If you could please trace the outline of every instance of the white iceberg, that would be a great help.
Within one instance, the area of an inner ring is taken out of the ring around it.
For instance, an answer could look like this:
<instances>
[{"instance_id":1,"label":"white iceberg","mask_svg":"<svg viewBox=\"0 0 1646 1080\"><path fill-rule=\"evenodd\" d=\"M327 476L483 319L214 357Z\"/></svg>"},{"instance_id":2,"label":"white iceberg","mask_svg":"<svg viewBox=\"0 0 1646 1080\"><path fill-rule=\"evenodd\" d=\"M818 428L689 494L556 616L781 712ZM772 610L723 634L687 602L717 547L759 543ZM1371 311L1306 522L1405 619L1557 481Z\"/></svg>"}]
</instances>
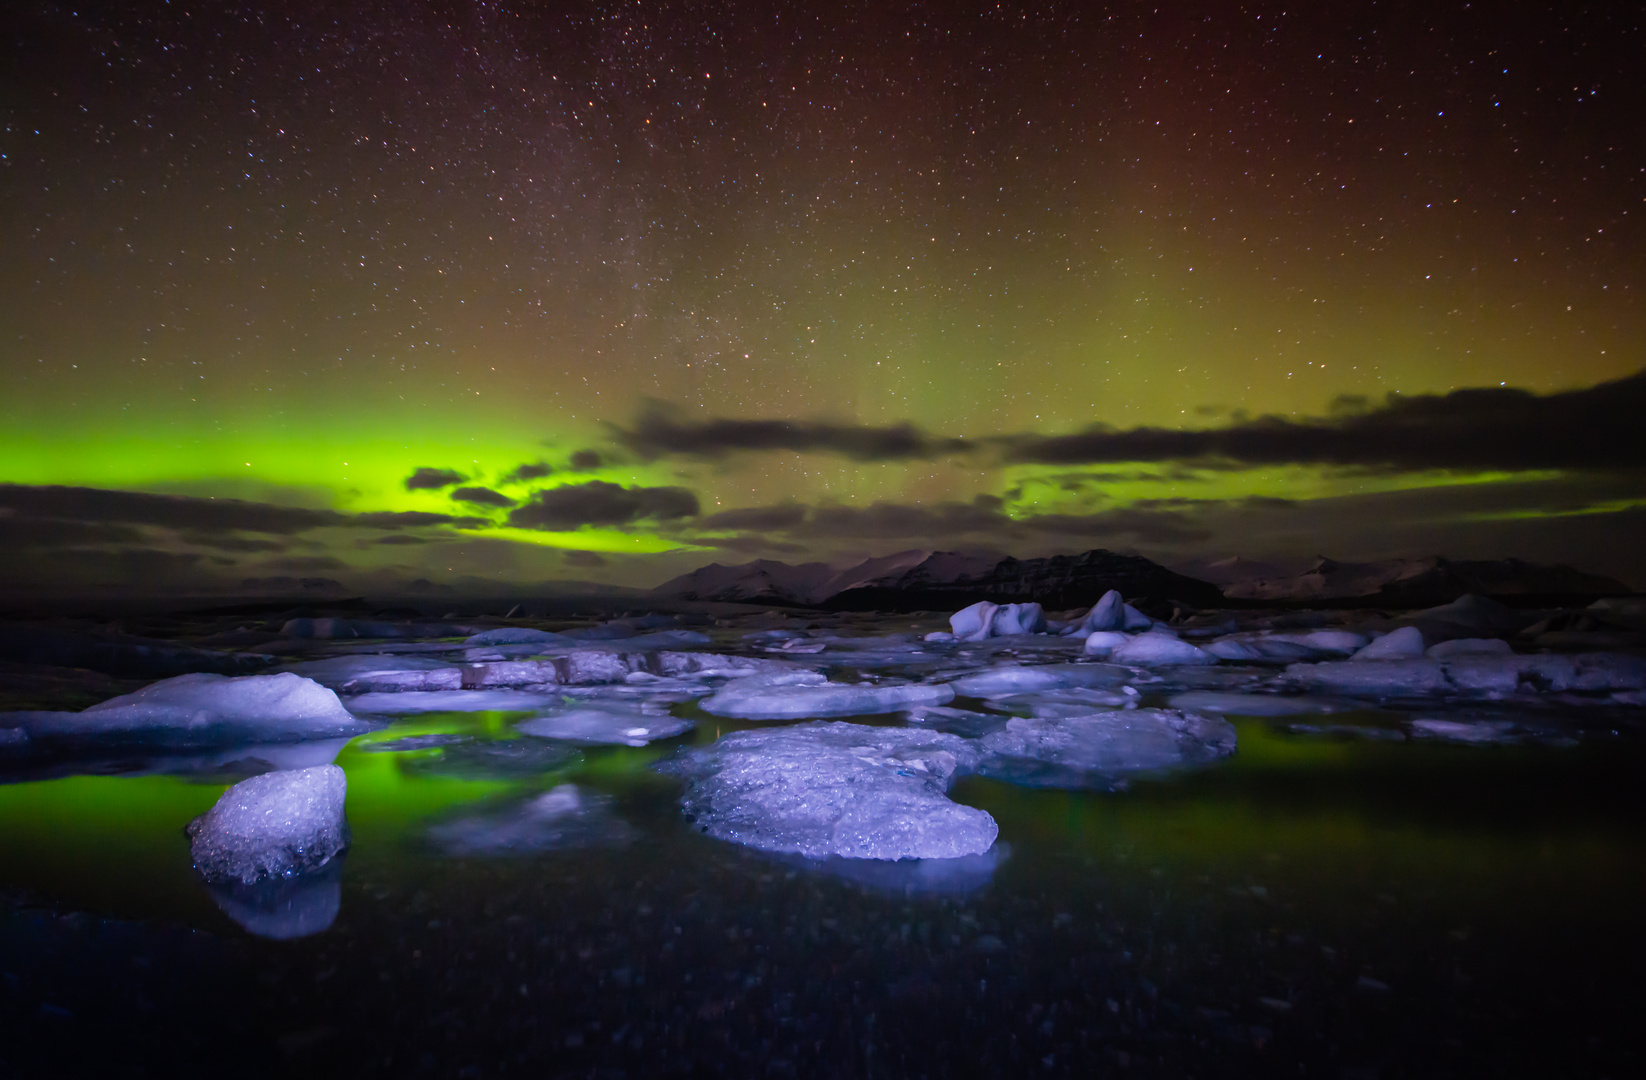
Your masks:
<instances>
[{"instance_id":1,"label":"white iceberg","mask_svg":"<svg viewBox=\"0 0 1646 1080\"><path fill-rule=\"evenodd\" d=\"M816 859L834 856L863 859L944 859L983 854L994 844L999 829L989 813L952 802L945 794L954 776L977 761L974 743L951 734L906 728L882 728L838 722L821 722L783 728L738 731L662 766L689 782L682 805L700 830L713 837L767 851L793 853Z\"/></svg>"},{"instance_id":2,"label":"white iceberg","mask_svg":"<svg viewBox=\"0 0 1646 1080\"><path fill-rule=\"evenodd\" d=\"M1374 640L1353 654L1353 659L1359 661L1400 659L1423 656L1426 646L1422 632L1413 625L1397 629Z\"/></svg>"},{"instance_id":3,"label":"white iceberg","mask_svg":"<svg viewBox=\"0 0 1646 1080\"><path fill-rule=\"evenodd\" d=\"M1122 632L1110 630L1096 630L1086 636L1083 651L1088 655L1103 657L1108 657L1118 648L1124 645L1130 640L1130 636Z\"/></svg>"},{"instance_id":4,"label":"white iceberg","mask_svg":"<svg viewBox=\"0 0 1646 1080\"><path fill-rule=\"evenodd\" d=\"M1097 687L1117 685L1126 681L1131 675L1125 669L1103 664L1085 664L1065 663L1033 666L1003 664L957 679L950 684L957 695L980 698L995 698L1019 693L1045 691L1075 687Z\"/></svg>"},{"instance_id":5,"label":"white iceberg","mask_svg":"<svg viewBox=\"0 0 1646 1080\"><path fill-rule=\"evenodd\" d=\"M1051 786L1079 786L1091 775L1106 777L1204 764L1235 752L1236 732L1226 720L1173 710L1137 709L1058 718L1012 718L1003 729L985 736L978 743L984 757L978 768L981 773L1015 782Z\"/></svg>"},{"instance_id":6,"label":"white iceberg","mask_svg":"<svg viewBox=\"0 0 1646 1080\"><path fill-rule=\"evenodd\" d=\"M990 635L994 616L999 606L986 601L980 601L958 611L949 617L953 637L958 641L979 641L987 639Z\"/></svg>"},{"instance_id":7,"label":"white iceberg","mask_svg":"<svg viewBox=\"0 0 1646 1080\"><path fill-rule=\"evenodd\" d=\"M509 645L523 644L542 645L565 644L571 640L563 635L531 628L519 627L504 627L478 633L466 638L463 644L467 646Z\"/></svg>"},{"instance_id":8,"label":"white iceberg","mask_svg":"<svg viewBox=\"0 0 1646 1080\"><path fill-rule=\"evenodd\" d=\"M529 719L516 726L516 731L523 734L583 744L643 746L651 741L673 737L693 728L693 721L674 717L664 712L652 712L615 706L589 705L573 707Z\"/></svg>"},{"instance_id":9,"label":"white iceberg","mask_svg":"<svg viewBox=\"0 0 1646 1080\"><path fill-rule=\"evenodd\" d=\"M747 719L796 719L830 716L866 715L895 712L912 706L942 704L952 700L956 691L949 685L914 684L884 685L867 684L851 685L831 682L817 672L793 671L746 677L730 683L699 703L699 707L709 714Z\"/></svg>"},{"instance_id":10,"label":"white iceberg","mask_svg":"<svg viewBox=\"0 0 1646 1080\"><path fill-rule=\"evenodd\" d=\"M286 670L343 693L452 690L462 686L462 670L458 666L437 658L391 654L351 654L331 657L289 665Z\"/></svg>"},{"instance_id":11,"label":"white iceberg","mask_svg":"<svg viewBox=\"0 0 1646 1080\"><path fill-rule=\"evenodd\" d=\"M349 697L345 703L352 712L369 715L404 715L435 712L538 711L560 701L560 695L513 690L443 690L384 693L368 693Z\"/></svg>"},{"instance_id":12,"label":"white iceberg","mask_svg":"<svg viewBox=\"0 0 1646 1080\"><path fill-rule=\"evenodd\" d=\"M350 715L333 691L293 673L235 677L210 674L191 674L174 677L95 705L81 712L39 712L0 714L0 727L18 726L33 740L124 739L161 747L195 747L237 742L286 742L358 735L376 729Z\"/></svg>"},{"instance_id":13,"label":"white iceberg","mask_svg":"<svg viewBox=\"0 0 1646 1080\"><path fill-rule=\"evenodd\" d=\"M253 883L263 879L304 873L320 868L346 846L348 840L344 809L347 784L345 774L334 764L304 769L266 773L232 785L209 811L188 825L194 868L209 881Z\"/></svg>"},{"instance_id":14,"label":"white iceberg","mask_svg":"<svg viewBox=\"0 0 1646 1080\"><path fill-rule=\"evenodd\" d=\"M989 633L993 637L1043 633L1048 625L1041 605L1037 603L1014 604L999 606L992 616Z\"/></svg>"},{"instance_id":15,"label":"white iceberg","mask_svg":"<svg viewBox=\"0 0 1646 1080\"><path fill-rule=\"evenodd\" d=\"M1110 652L1109 659L1114 664L1142 666L1192 665L1215 664L1218 658L1194 645L1162 631L1151 631L1136 635Z\"/></svg>"}]
</instances>

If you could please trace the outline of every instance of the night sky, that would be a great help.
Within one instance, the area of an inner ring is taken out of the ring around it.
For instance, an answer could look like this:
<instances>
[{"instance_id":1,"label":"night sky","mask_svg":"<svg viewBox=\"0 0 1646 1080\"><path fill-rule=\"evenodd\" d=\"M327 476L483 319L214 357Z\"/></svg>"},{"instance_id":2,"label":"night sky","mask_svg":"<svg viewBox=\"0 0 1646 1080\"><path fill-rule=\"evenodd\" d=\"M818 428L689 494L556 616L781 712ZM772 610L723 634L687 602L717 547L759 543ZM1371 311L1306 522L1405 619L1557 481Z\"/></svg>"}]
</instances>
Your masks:
<instances>
[{"instance_id":1,"label":"night sky","mask_svg":"<svg viewBox=\"0 0 1646 1080\"><path fill-rule=\"evenodd\" d=\"M255 591L314 576L379 590L418 580L482 590L568 578L646 586L707 561L855 559L911 548L985 548L1022 556L1108 547L1162 560L1511 556L1575 563L1646 587L1646 375L1646 155L1642 9L1630 3L1039 4L897 3L139 3L8 5L0 70L0 365L0 581L16 587Z\"/></svg>"}]
</instances>

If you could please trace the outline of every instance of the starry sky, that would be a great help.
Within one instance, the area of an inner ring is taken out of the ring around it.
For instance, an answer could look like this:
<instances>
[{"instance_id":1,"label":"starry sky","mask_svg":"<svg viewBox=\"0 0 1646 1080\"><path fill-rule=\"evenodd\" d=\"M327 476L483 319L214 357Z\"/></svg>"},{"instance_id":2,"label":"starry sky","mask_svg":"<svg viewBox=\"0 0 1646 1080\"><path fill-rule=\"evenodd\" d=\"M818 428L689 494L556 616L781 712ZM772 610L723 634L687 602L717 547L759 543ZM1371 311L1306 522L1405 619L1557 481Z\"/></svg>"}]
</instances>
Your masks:
<instances>
[{"instance_id":1,"label":"starry sky","mask_svg":"<svg viewBox=\"0 0 1646 1080\"><path fill-rule=\"evenodd\" d=\"M1646 83L1641 9L1625 3L779 3L203 3L9 4L0 43L0 365L0 546L11 586L254 591L319 577L362 588L517 588L560 579L646 586L707 561L849 561L911 548L984 548L1024 556L1109 546L1162 560L1523 556L1612 573L1646 587L1646 453L1633 429L1645 404Z\"/></svg>"}]
</instances>

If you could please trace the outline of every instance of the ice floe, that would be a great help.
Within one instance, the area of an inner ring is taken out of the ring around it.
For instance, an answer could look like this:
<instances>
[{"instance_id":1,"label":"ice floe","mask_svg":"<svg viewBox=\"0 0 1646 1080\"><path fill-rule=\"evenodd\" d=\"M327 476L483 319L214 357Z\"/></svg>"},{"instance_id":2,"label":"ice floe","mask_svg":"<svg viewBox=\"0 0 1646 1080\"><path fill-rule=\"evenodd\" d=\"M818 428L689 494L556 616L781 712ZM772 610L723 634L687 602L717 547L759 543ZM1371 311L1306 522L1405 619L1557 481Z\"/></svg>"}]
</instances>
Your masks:
<instances>
[{"instance_id":1,"label":"ice floe","mask_svg":"<svg viewBox=\"0 0 1646 1080\"><path fill-rule=\"evenodd\" d=\"M883 728L839 722L818 722L789 727L737 731L706 747L690 750L660 767L688 781L682 805L699 830L713 837L763 850L821 858L836 856L858 859L945 859L982 854L994 844L999 828L987 812L955 803L945 794L953 777L976 761L975 743L947 733L909 728Z\"/></svg>"},{"instance_id":2,"label":"ice floe","mask_svg":"<svg viewBox=\"0 0 1646 1080\"><path fill-rule=\"evenodd\" d=\"M0 714L0 727L21 728L32 741L95 739L129 740L156 747L195 747L240 742L284 742L363 734L375 728L349 714L333 691L313 681L291 673L236 677L201 673L177 676L77 712L36 712Z\"/></svg>"},{"instance_id":3,"label":"ice floe","mask_svg":"<svg viewBox=\"0 0 1646 1080\"><path fill-rule=\"evenodd\" d=\"M467 646L513 645L547 645L564 644L574 640L560 634L526 627L505 627L486 631L472 635L462 643Z\"/></svg>"},{"instance_id":4,"label":"ice floe","mask_svg":"<svg viewBox=\"0 0 1646 1080\"><path fill-rule=\"evenodd\" d=\"M656 740L674 737L691 729L695 724L690 720L674 717L666 713L590 704L571 707L529 719L516 726L516 731L522 734L577 743L641 746Z\"/></svg>"},{"instance_id":5,"label":"ice floe","mask_svg":"<svg viewBox=\"0 0 1646 1080\"><path fill-rule=\"evenodd\" d=\"M1393 660L1412 657L1421 657L1427 647L1422 633L1416 626L1407 626L1392 631L1374 640L1353 654L1353 659L1359 661L1382 660Z\"/></svg>"},{"instance_id":6,"label":"ice floe","mask_svg":"<svg viewBox=\"0 0 1646 1080\"><path fill-rule=\"evenodd\" d=\"M343 693L361 694L370 692L433 691L458 689L462 684L462 670L446 660L429 657L386 654L365 655L349 654L287 665L286 670Z\"/></svg>"},{"instance_id":7,"label":"ice floe","mask_svg":"<svg viewBox=\"0 0 1646 1080\"><path fill-rule=\"evenodd\" d=\"M1110 662L1115 664L1145 666L1198 665L1217 663L1217 658L1196 646L1166 632L1155 630L1136 635L1114 649L1109 655Z\"/></svg>"},{"instance_id":8,"label":"ice floe","mask_svg":"<svg viewBox=\"0 0 1646 1080\"><path fill-rule=\"evenodd\" d=\"M543 709L561 700L560 695L511 690L442 690L387 693L368 693L347 698L345 704L352 712L365 715L404 715L435 712L531 711Z\"/></svg>"},{"instance_id":9,"label":"ice floe","mask_svg":"<svg viewBox=\"0 0 1646 1080\"><path fill-rule=\"evenodd\" d=\"M318 869L345 847L349 836L343 810L347 785L344 771L333 764L304 769L266 773L231 786L211 809L190 823L191 853L196 870L209 881L251 883L267 878L295 875Z\"/></svg>"},{"instance_id":10,"label":"ice floe","mask_svg":"<svg viewBox=\"0 0 1646 1080\"><path fill-rule=\"evenodd\" d=\"M978 744L983 756L978 770L985 775L1034 786L1082 786L1132 774L1205 764L1235 752L1236 730L1224 719L1165 709L1134 709L1060 718L1014 718L1001 730L983 737Z\"/></svg>"},{"instance_id":11,"label":"ice floe","mask_svg":"<svg viewBox=\"0 0 1646 1080\"><path fill-rule=\"evenodd\" d=\"M1002 664L954 680L951 684L956 695L979 698L995 698L1013 694L1078 687L1098 687L1119 685L1131 677L1125 668L1099 663L1063 663L1031 666Z\"/></svg>"},{"instance_id":12,"label":"ice floe","mask_svg":"<svg viewBox=\"0 0 1646 1080\"><path fill-rule=\"evenodd\" d=\"M1171 697L1169 703L1171 708L1256 717L1273 717L1331 713L1363 708L1363 705L1314 697L1281 695L1269 693L1238 693L1211 691L1188 691Z\"/></svg>"},{"instance_id":13,"label":"ice floe","mask_svg":"<svg viewBox=\"0 0 1646 1080\"><path fill-rule=\"evenodd\" d=\"M957 690L945 684L848 684L832 682L818 672L794 671L752 676L733 681L699 703L703 711L719 716L766 720L878 714L898 711L916 705L944 704L953 698Z\"/></svg>"}]
</instances>

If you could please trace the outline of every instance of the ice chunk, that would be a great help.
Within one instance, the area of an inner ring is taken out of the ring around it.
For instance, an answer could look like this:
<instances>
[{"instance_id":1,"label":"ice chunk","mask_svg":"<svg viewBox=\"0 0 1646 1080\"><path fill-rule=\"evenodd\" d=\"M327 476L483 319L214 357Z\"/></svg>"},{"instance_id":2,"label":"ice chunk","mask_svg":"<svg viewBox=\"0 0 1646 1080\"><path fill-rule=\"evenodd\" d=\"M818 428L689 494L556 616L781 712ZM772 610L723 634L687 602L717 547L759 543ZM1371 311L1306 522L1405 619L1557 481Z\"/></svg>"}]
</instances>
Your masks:
<instances>
[{"instance_id":1,"label":"ice chunk","mask_svg":"<svg viewBox=\"0 0 1646 1080\"><path fill-rule=\"evenodd\" d=\"M996 610L992 617L990 625L990 636L1005 636L1040 633L1045 632L1047 625L1045 616L1040 604L1036 603L1005 604Z\"/></svg>"},{"instance_id":2,"label":"ice chunk","mask_svg":"<svg viewBox=\"0 0 1646 1080\"><path fill-rule=\"evenodd\" d=\"M548 850L621 845L633 839L633 829L610 811L611 797L584 791L569 782L505 810L479 814L468 814L429 828L430 838L448 853L461 856L525 854Z\"/></svg>"},{"instance_id":3,"label":"ice chunk","mask_svg":"<svg viewBox=\"0 0 1646 1080\"><path fill-rule=\"evenodd\" d=\"M1097 630L1087 635L1084 645L1084 652L1088 655L1107 657L1117 648L1127 643L1130 639L1129 635L1119 631Z\"/></svg>"},{"instance_id":4,"label":"ice chunk","mask_svg":"<svg viewBox=\"0 0 1646 1080\"><path fill-rule=\"evenodd\" d=\"M971 697L991 698L1026 692L1043 691L1081 686L1088 687L1110 686L1125 682L1131 675L1125 669L1105 664L1084 664L1066 663L1034 666L1003 664L956 680L951 684L955 694Z\"/></svg>"},{"instance_id":5,"label":"ice chunk","mask_svg":"<svg viewBox=\"0 0 1646 1080\"><path fill-rule=\"evenodd\" d=\"M1270 661L1270 657L1256 647L1251 638L1245 635L1222 637L1203 646L1204 650L1211 655L1223 660L1249 663Z\"/></svg>"},{"instance_id":6,"label":"ice chunk","mask_svg":"<svg viewBox=\"0 0 1646 1080\"><path fill-rule=\"evenodd\" d=\"M1407 626L1395 630L1376 639L1355 653L1352 658L1358 661L1394 659L1423 656L1426 647L1422 632L1417 627Z\"/></svg>"},{"instance_id":7,"label":"ice chunk","mask_svg":"<svg viewBox=\"0 0 1646 1080\"><path fill-rule=\"evenodd\" d=\"M533 644L545 645L564 644L572 640L560 634L536 629L521 627L505 627L474 634L463 641L466 646Z\"/></svg>"},{"instance_id":8,"label":"ice chunk","mask_svg":"<svg viewBox=\"0 0 1646 1080\"><path fill-rule=\"evenodd\" d=\"M253 935L274 940L291 940L321 933L332 925L340 911L343 858L337 857L315 872L286 877L266 878L250 884L237 880L215 883L207 887L214 902L226 915Z\"/></svg>"},{"instance_id":9,"label":"ice chunk","mask_svg":"<svg viewBox=\"0 0 1646 1080\"><path fill-rule=\"evenodd\" d=\"M989 637L993 618L999 606L987 601L980 601L957 612L950 617L951 628L956 641L981 641Z\"/></svg>"},{"instance_id":10,"label":"ice chunk","mask_svg":"<svg viewBox=\"0 0 1646 1080\"><path fill-rule=\"evenodd\" d=\"M1444 692L1450 687L1444 670L1439 662L1424 658L1366 661L1357 657L1351 660L1289 665L1285 672L1287 681L1302 687L1360 696L1417 696Z\"/></svg>"},{"instance_id":11,"label":"ice chunk","mask_svg":"<svg viewBox=\"0 0 1646 1080\"><path fill-rule=\"evenodd\" d=\"M958 640L952 632L939 630L930 632L924 636L923 640L927 642L942 643L951 643Z\"/></svg>"},{"instance_id":12,"label":"ice chunk","mask_svg":"<svg viewBox=\"0 0 1646 1080\"><path fill-rule=\"evenodd\" d=\"M461 668L446 661L430 657L385 654L369 655L355 654L331 657L289 665L286 670L313 680L342 693L364 694L369 692L432 691L456 689L462 685Z\"/></svg>"},{"instance_id":13,"label":"ice chunk","mask_svg":"<svg viewBox=\"0 0 1646 1080\"><path fill-rule=\"evenodd\" d=\"M1128 603L1123 608L1123 621L1121 629L1128 631L1147 631L1155 626L1155 621Z\"/></svg>"},{"instance_id":14,"label":"ice chunk","mask_svg":"<svg viewBox=\"0 0 1646 1080\"><path fill-rule=\"evenodd\" d=\"M209 881L251 883L266 878L299 874L320 868L347 845L347 827L344 815L346 776L335 764L304 769L266 773L232 785L208 812L188 825L194 868Z\"/></svg>"},{"instance_id":15,"label":"ice chunk","mask_svg":"<svg viewBox=\"0 0 1646 1080\"><path fill-rule=\"evenodd\" d=\"M700 830L717 838L767 851L796 853L810 858L943 859L982 854L994 844L999 828L987 812L952 802L945 793L953 777L977 760L973 742L946 733L906 728L882 728L838 722L818 722L791 727L737 731L709 746L686 753L661 767L688 780L682 806Z\"/></svg>"},{"instance_id":16,"label":"ice chunk","mask_svg":"<svg viewBox=\"0 0 1646 1080\"><path fill-rule=\"evenodd\" d=\"M693 721L674 717L662 712L648 712L611 705L591 705L574 707L529 719L516 726L516 730L523 734L578 743L641 746L651 741L673 737L693 728Z\"/></svg>"},{"instance_id":17,"label":"ice chunk","mask_svg":"<svg viewBox=\"0 0 1646 1080\"><path fill-rule=\"evenodd\" d=\"M898 711L914 705L947 703L956 692L948 685L909 684L899 685L849 685L830 682L822 675L809 670L752 676L732 682L698 704L701 709L715 715L752 719L793 719L828 716L865 715Z\"/></svg>"},{"instance_id":18,"label":"ice chunk","mask_svg":"<svg viewBox=\"0 0 1646 1080\"><path fill-rule=\"evenodd\" d=\"M1489 720L1459 721L1429 718L1420 718L1412 721L1410 726L1414 736L1443 739L1449 741L1480 745L1499 744L1516 741L1513 722L1504 720Z\"/></svg>"},{"instance_id":19,"label":"ice chunk","mask_svg":"<svg viewBox=\"0 0 1646 1080\"><path fill-rule=\"evenodd\" d=\"M290 673L275 675L233 677L209 674L189 674L155 683L132 694L119 696L79 712L45 712L0 714L0 727L17 726L35 740L122 739L160 747L212 746L236 742L281 742L358 735L375 729L348 714L334 692L310 680Z\"/></svg>"},{"instance_id":20,"label":"ice chunk","mask_svg":"<svg viewBox=\"0 0 1646 1080\"><path fill-rule=\"evenodd\" d=\"M1457 656L1471 655L1512 655L1513 650L1509 643L1500 639L1463 638L1441 642L1429 647L1425 652L1426 656L1432 659L1446 659Z\"/></svg>"},{"instance_id":21,"label":"ice chunk","mask_svg":"<svg viewBox=\"0 0 1646 1080\"><path fill-rule=\"evenodd\" d=\"M352 712L370 715L401 715L434 712L533 711L542 709L560 700L559 695L510 690L444 690L430 692L368 693L348 698L346 704Z\"/></svg>"},{"instance_id":22,"label":"ice chunk","mask_svg":"<svg viewBox=\"0 0 1646 1080\"><path fill-rule=\"evenodd\" d=\"M1088 633L1102 631L1118 631L1124 629L1126 622L1126 606L1120 593L1112 589L1107 591L1082 619L1068 633Z\"/></svg>"},{"instance_id":23,"label":"ice chunk","mask_svg":"<svg viewBox=\"0 0 1646 1080\"><path fill-rule=\"evenodd\" d=\"M1041 718L1052 718L1085 715L1102 710L1117 708L1135 708L1137 703L1137 690L1126 686L1121 692L1083 688L1071 688L1042 692L1023 693L989 700L992 707Z\"/></svg>"},{"instance_id":24,"label":"ice chunk","mask_svg":"<svg viewBox=\"0 0 1646 1080\"><path fill-rule=\"evenodd\" d=\"M1211 691L1190 691L1173 696L1168 703L1175 709L1201 711L1242 716L1269 717L1331 713L1357 707L1321 698L1255 693L1238 693Z\"/></svg>"},{"instance_id":25,"label":"ice chunk","mask_svg":"<svg viewBox=\"0 0 1646 1080\"><path fill-rule=\"evenodd\" d=\"M946 732L973 740L1004 725L1009 717L995 713L984 713L945 706L917 706L907 711L906 718L909 723L917 724L927 729Z\"/></svg>"},{"instance_id":26,"label":"ice chunk","mask_svg":"<svg viewBox=\"0 0 1646 1080\"><path fill-rule=\"evenodd\" d=\"M964 897L991 882L995 870L1011 855L1011 845L1004 843L997 843L986 852L952 858L887 860L833 857L821 860L789 855L779 858L810 871L844 879L868 891L900 897L925 896Z\"/></svg>"},{"instance_id":27,"label":"ice chunk","mask_svg":"<svg viewBox=\"0 0 1646 1080\"><path fill-rule=\"evenodd\" d=\"M1168 633L1151 631L1137 635L1113 650L1109 659L1114 664L1145 666L1188 665L1200 665L1216 663L1217 657Z\"/></svg>"},{"instance_id":28,"label":"ice chunk","mask_svg":"<svg viewBox=\"0 0 1646 1080\"><path fill-rule=\"evenodd\" d=\"M1317 629L1301 633L1278 633L1267 635L1265 641L1296 644L1320 653L1349 655L1367 646L1370 642L1366 635L1342 629Z\"/></svg>"},{"instance_id":29,"label":"ice chunk","mask_svg":"<svg viewBox=\"0 0 1646 1080\"><path fill-rule=\"evenodd\" d=\"M1132 773L1203 764L1234 753L1237 733L1226 720L1173 710L1138 709L1092 713L1075 717L1036 719L1013 718L1003 730L984 736L978 744L984 755L978 771L1005 780L1042 786L1083 786L1097 779Z\"/></svg>"}]
</instances>

